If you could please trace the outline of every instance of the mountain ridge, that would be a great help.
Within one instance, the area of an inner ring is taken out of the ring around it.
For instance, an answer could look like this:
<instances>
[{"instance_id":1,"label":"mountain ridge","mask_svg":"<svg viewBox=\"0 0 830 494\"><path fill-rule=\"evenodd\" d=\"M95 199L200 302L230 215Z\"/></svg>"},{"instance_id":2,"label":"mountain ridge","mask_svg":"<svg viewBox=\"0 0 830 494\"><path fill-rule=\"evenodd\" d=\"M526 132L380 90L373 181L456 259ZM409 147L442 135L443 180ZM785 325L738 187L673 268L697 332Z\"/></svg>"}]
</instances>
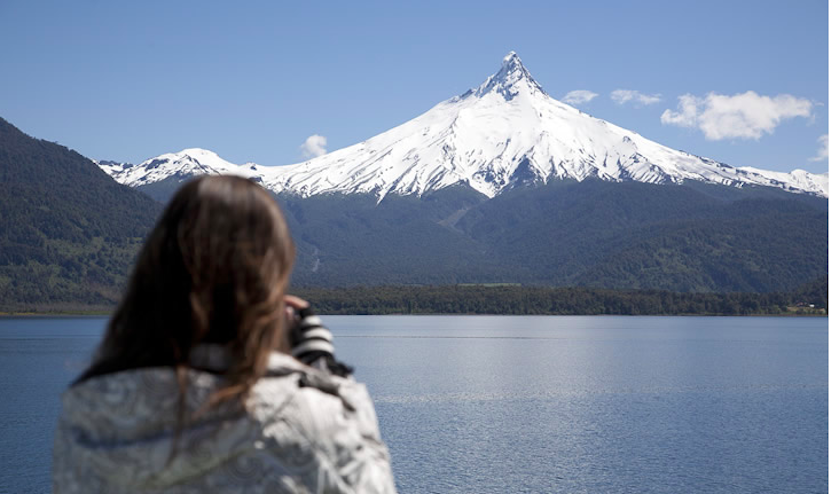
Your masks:
<instances>
[{"instance_id":1,"label":"mountain ridge","mask_svg":"<svg viewBox=\"0 0 830 494\"><path fill-rule=\"evenodd\" d=\"M828 174L814 174L799 170L788 173L763 170L751 167L735 167L686 152L672 149L645 138L639 134L590 115L550 97L533 77L514 51L505 57L499 70L477 87L442 102L415 118L364 141L300 163L275 167L260 166L254 163L235 165L206 150L193 148L152 158L137 165L98 164L119 183L137 187L146 186L169 179L179 182L195 175L228 173L250 177L276 193L291 193L305 197L332 192L373 194L381 201L387 194L420 195L463 182L489 198L522 184L542 184L559 179L583 180L592 177L615 182L632 181L663 184L692 180L735 187L764 186L829 197Z\"/></svg>"},{"instance_id":2,"label":"mountain ridge","mask_svg":"<svg viewBox=\"0 0 830 494\"><path fill-rule=\"evenodd\" d=\"M76 303L89 307L109 307L118 299L143 236L149 231L163 206L136 190L116 183L89 160L76 152L60 145L28 136L0 117L0 310L22 306L59 309Z\"/></svg>"}]
</instances>

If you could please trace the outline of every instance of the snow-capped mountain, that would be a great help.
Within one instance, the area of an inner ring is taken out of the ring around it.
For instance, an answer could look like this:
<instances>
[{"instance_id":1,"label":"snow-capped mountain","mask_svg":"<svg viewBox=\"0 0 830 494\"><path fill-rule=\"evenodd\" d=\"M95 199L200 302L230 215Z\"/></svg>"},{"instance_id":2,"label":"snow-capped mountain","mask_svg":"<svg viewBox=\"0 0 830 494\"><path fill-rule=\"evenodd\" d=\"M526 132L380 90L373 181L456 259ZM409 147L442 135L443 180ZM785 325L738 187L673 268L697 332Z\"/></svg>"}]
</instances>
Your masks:
<instances>
[{"instance_id":1,"label":"snow-capped mountain","mask_svg":"<svg viewBox=\"0 0 830 494\"><path fill-rule=\"evenodd\" d=\"M135 187L151 184L172 177L184 179L197 175L210 174L228 174L255 177L260 174L261 167L255 164L236 165L221 158L214 152L198 148L184 149L177 153L169 153L144 161L138 165L108 161L93 161L103 170L120 183Z\"/></svg>"},{"instance_id":2,"label":"snow-capped mountain","mask_svg":"<svg viewBox=\"0 0 830 494\"><path fill-rule=\"evenodd\" d=\"M304 162L286 166L265 167L254 164L235 165L206 150L191 149L150 159L138 165L98 163L103 169L119 182L132 186L146 185L172 177L181 179L200 174L234 174L254 178L273 191L294 193L304 196L333 192L374 194L380 200L389 193L418 195L462 182L489 197L522 183L544 183L556 179L575 179L580 181L590 177L611 181L634 181L654 183L679 183L690 180L740 187L747 185L778 187L789 191L828 196L828 174L812 174L799 169L789 174L746 167L738 168L666 147L630 131L584 113L549 96L527 71L516 53L512 52L504 58L500 70L475 89L440 103L422 115L365 141Z\"/></svg>"}]
</instances>

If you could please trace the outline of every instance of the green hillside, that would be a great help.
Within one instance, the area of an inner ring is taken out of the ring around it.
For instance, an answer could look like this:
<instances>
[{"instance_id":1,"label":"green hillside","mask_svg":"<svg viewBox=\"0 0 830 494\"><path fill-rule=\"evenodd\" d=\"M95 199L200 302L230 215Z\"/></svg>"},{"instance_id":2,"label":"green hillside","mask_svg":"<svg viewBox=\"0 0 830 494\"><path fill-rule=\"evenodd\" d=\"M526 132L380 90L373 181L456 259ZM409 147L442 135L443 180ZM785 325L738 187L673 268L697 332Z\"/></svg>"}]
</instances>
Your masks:
<instances>
[{"instance_id":1,"label":"green hillside","mask_svg":"<svg viewBox=\"0 0 830 494\"><path fill-rule=\"evenodd\" d=\"M416 284L433 285L467 283L517 283L550 286L579 286L624 289L655 289L685 292L761 292L788 291L827 273L827 200L764 189L744 190L702 185L655 185L632 182L618 183L588 180L581 182L557 182L541 187L515 189L488 201L465 187L443 190L423 198L388 197L378 205L373 197L332 195L306 198L281 197L300 251L294 282L302 286L338 286Z\"/></svg>"},{"instance_id":2,"label":"green hillside","mask_svg":"<svg viewBox=\"0 0 830 494\"><path fill-rule=\"evenodd\" d=\"M116 183L88 159L75 152L57 144L27 136L5 120L0 119L0 310L7 308L58 309L69 307L108 307L117 299L140 242L159 214L161 206L145 195Z\"/></svg>"}]
</instances>

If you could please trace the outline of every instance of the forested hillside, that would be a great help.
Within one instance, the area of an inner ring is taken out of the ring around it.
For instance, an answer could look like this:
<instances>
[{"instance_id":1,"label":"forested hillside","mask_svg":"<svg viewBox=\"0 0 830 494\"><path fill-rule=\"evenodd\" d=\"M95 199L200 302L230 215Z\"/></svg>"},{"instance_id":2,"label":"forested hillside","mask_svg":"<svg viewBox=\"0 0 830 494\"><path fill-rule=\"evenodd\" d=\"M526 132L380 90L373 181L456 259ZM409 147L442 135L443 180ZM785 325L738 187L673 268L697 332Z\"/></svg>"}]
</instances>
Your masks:
<instances>
[{"instance_id":1,"label":"forested hillside","mask_svg":"<svg viewBox=\"0 0 830 494\"><path fill-rule=\"evenodd\" d=\"M379 204L368 195L328 195L306 198L280 196L300 250L295 279L299 286L336 286L408 284L515 283L553 286L579 286L624 289L655 289L685 292L762 292L787 291L827 273L827 199L761 188L744 190L710 185L660 185L587 180L583 182L556 181L544 186L514 189L487 201L465 186L442 190L424 197L388 196Z\"/></svg>"},{"instance_id":2,"label":"forested hillside","mask_svg":"<svg viewBox=\"0 0 830 494\"><path fill-rule=\"evenodd\" d=\"M79 306L110 307L117 299L140 243L160 212L161 206L146 195L116 183L88 159L75 152L57 144L27 136L5 120L0 119L0 309L25 307L44 309L59 309Z\"/></svg>"}]
</instances>

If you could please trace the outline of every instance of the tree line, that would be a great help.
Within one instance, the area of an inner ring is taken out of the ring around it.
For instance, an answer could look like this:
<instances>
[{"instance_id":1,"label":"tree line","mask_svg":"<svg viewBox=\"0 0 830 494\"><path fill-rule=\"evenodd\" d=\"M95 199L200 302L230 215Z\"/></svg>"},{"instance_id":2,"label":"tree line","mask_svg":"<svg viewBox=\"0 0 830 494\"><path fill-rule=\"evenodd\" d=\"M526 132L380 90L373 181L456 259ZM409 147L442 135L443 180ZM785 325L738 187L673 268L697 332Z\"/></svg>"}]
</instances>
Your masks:
<instances>
[{"instance_id":1,"label":"tree line","mask_svg":"<svg viewBox=\"0 0 830 494\"><path fill-rule=\"evenodd\" d=\"M827 277L792 292L784 293L683 293L654 290L614 290L576 287L560 288L525 286L452 285L448 286L366 286L346 288L300 288L292 291L298 295L311 301L318 312L324 314L485 314L526 315L754 315L827 314Z\"/></svg>"}]
</instances>

